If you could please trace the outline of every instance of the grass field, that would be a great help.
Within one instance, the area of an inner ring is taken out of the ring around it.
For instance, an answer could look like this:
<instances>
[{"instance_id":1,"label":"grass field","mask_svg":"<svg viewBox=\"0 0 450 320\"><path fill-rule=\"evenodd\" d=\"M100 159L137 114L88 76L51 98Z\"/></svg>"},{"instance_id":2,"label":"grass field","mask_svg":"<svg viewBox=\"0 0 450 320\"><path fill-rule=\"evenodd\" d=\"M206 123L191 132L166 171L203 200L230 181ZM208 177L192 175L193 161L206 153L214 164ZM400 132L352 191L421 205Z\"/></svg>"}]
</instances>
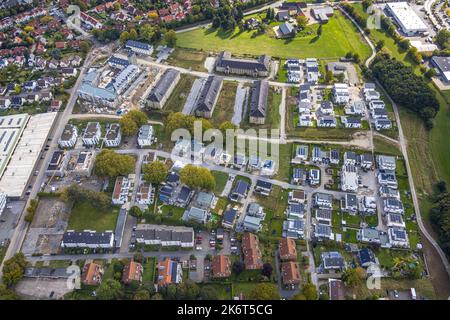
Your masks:
<instances>
[{"instance_id":1,"label":"grass field","mask_svg":"<svg viewBox=\"0 0 450 320\"><path fill-rule=\"evenodd\" d=\"M100 210L96 208L91 204L87 202L82 203L78 202L74 204L69 220L68 227L69 230L76 230L80 231L86 229L100 231L115 230L117 217L119 212L119 207L113 207L106 210Z\"/></svg>"},{"instance_id":2,"label":"grass field","mask_svg":"<svg viewBox=\"0 0 450 320\"><path fill-rule=\"evenodd\" d=\"M222 122L231 120L233 116L234 112L234 108L237 86L238 86L237 82L231 81L224 81L222 89L219 96L212 116L211 121L214 125L218 127Z\"/></svg>"},{"instance_id":3,"label":"grass field","mask_svg":"<svg viewBox=\"0 0 450 320\"><path fill-rule=\"evenodd\" d=\"M193 82L195 81L195 77L191 75L185 74L181 74L180 79L177 85L163 108L164 111L177 112L181 112L186 101L192 86Z\"/></svg>"},{"instance_id":4,"label":"grass field","mask_svg":"<svg viewBox=\"0 0 450 320\"><path fill-rule=\"evenodd\" d=\"M400 151L399 147L390 141L378 136L374 136L373 140L374 144L374 148L376 153L387 154L397 155L401 155L401 151Z\"/></svg>"},{"instance_id":5,"label":"grass field","mask_svg":"<svg viewBox=\"0 0 450 320\"><path fill-rule=\"evenodd\" d=\"M182 48L176 48L170 56L167 61L171 65L193 70L196 71L207 71L204 65L205 60L208 55L204 52Z\"/></svg>"},{"instance_id":6,"label":"grass field","mask_svg":"<svg viewBox=\"0 0 450 320\"><path fill-rule=\"evenodd\" d=\"M222 192L228 180L229 175L227 173L220 171L211 171L211 172L215 179L216 185L214 191L215 194L219 196Z\"/></svg>"},{"instance_id":7,"label":"grass field","mask_svg":"<svg viewBox=\"0 0 450 320\"><path fill-rule=\"evenodd\" d=\"M285 58L290 58L294 57L299 58L313 57L320 58L338 58L343 56L350 51L357 52L363 61L370 55L370 50L368 46L362 39L355 26L339 12L335 10L335 17L331 18L329 22L323 26L322 34L319 38L315 34L310 36L298 37L288 40L275 38L265 34L255 36L253 31L246 31L240 32L237 27L234 31L227 31L212 29L197 29L192 31L181 33L177 35L177 46L184 48L192 48L207 51L215 51L228 50L237 55L258 55L267 54L274 57ZM317 30L319 24L314 24L312 29Z\"/></svg>"}]
</instances>

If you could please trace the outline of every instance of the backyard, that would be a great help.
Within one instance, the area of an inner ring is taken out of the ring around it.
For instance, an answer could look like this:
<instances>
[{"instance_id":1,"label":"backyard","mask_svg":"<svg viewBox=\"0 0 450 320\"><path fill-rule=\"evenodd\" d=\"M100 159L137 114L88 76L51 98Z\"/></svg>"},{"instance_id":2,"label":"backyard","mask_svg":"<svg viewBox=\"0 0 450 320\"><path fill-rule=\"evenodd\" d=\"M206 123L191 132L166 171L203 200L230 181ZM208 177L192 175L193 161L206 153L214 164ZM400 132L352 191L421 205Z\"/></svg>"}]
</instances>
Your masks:
<instances>
[{"instance_id":1,"label":"backyard","mask_svg":"<svg viewBox=\"0 0 450 320\"><path fill-rule=\"evenodd\" d=\"M115 230L117 217L119 212L119 207L112 207L105 210L94 207L91 203L87 202L76 202L73 207L70 216L68 226L68 230L75 230L79 231L88 229L93 230L100 232L108 230Z\"/></svg>"},{"instance_id":2,"label":"backyard","mask_svg":"<svg viewBox=\"0 0 450 320\"><path fill-rule=\"evenodd\" d=\"M207 56L205 52L180 48L176 48L170 56L167 61L171 65L193 70L196 71L206 71L204 64L206 57Z\"/></svg>"},{"instance_id":3,"label":"backyard","mask_svg":"<svg viewBox=\"0 0 450 320\"><path fill-rule=\"evenodd\" d=\"M205 51L215 51L228 50L237 55L258 55L267 54L274 57L285 58L290 58L294 57L299 58L313 57L320 58L338 58L344 56L347 52L352 51L359 54L362 60L366 59L370 54L370 50L368 46L362 39L355 26L339 12L335 10L335 16L329 20L328 24L324 24L321 36L317 36L315 31L314 35L304 36L298 36L293 39L277 39L266 34L259 35L255 35L254 31L241 31L237 28L233 31L225 31L221 29L203 28L196 29L188 32L179 33L177 36L177 46L184 48L192 48ZM312 27L316 32L319 24L313 24Z\"/></svg>"},{"instance_id":4,"label":"backyard","mask_svg":"<svg viewBox=\"0 0 450 320\"><path fill-rule=\"evenodd\" d=\"M181 112L186 101L192 86L195 80L194 76L186 74L181 74L180 79L168 100L163 108L163 110L171 112Z\"/></svg>"},{"instance_id":5,"label":"backyard","mask_svg":"<svg viewBox=\"0 0 450 320\"><path fill-rule=\"evenodd\" d=\"M237 82L231 81L224 81L222 89L218 98L217 105L216 103L211 121L215 126L219 127L222 122L226 121L230 121L233 116L234 112L234 106L237 87Z\"/></svg>"}]
</instances>

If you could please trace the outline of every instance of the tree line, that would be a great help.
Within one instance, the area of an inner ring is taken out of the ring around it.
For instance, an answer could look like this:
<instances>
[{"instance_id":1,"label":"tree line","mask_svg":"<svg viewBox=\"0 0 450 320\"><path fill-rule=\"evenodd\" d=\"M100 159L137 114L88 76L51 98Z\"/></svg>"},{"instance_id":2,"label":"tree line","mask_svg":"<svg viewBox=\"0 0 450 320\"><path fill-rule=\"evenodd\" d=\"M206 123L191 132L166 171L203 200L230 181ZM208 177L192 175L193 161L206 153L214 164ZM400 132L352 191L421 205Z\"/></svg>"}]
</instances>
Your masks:
<instances>
[{"instance_id":1,"label":"tree line","mask_svg":"<svg viewBox=\"0 0 450 320\"><path fill-rule=\"evenodd\" d=\"M433 205L430 211L430 220L437 232L439 237L439 243L442 249L449 258L450 256L450 194L447 189L446 183L442 181L437 184L436 189L436 193L432 199Z\"/></svg>"},{"instance_id":2,"label":"tree line","mask_svg":"<svg viewBox=\"0 0 450 320\"><path fill-rule=\"evenodd\" d=\"M403 63L392 58L387 53L378 53L371 66L372 74L381 84L396 103L418 114L424 121L427 128L430 129L433 127L433 119L436 115L439 109L439 103L434 93L423 77L418 76L413 72L412 68L405 65Z\"/></svg>"}]
</instances>

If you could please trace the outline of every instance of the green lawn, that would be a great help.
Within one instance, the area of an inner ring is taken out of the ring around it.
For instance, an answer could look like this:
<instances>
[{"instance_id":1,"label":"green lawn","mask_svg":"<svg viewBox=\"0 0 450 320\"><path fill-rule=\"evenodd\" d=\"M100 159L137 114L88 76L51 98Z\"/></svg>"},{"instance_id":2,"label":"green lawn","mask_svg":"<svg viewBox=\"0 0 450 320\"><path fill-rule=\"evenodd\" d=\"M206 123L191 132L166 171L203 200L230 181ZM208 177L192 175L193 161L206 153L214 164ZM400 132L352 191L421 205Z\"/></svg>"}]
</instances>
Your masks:
<instances>
[{"instance_id":1,"label":"green lawn","mask_svg":"<svg viewBox=\"0 0 450 320\"><path fill-rule=\"evenodd\" d=\"M229 176L227 173L220 171L211 171L211 172L215 179L216 184L215 186L214 193L218 196L220 196L228 180Z\"/></svg>"},{"instance_id":2,"label":"green lawn","mask_svg":"<svg viewBox=\"0 0 450 320\"><path fill-rule=\"evenodd\" d=\"M80 231L86 229L100 231L115 230L117 217L119 212L119 207L112 207L106 210L100 210L96 208L91 204L87 202L82 203L78 202L74 204L69 220L68 227L69 230L76 230Z\"/></svg>"},{"instance_id":3,"label":"green lawn","mask_svg":"<svg viewBox=\"0 0 450 320\"><path fill-rule=\"evenodd\" d=\"M181 74L180 79L166 103L163 108L163 111L177 112L181 112L186 101L192 86L196 78L194 76L186 74Z\"/></svg>"},{"instance_id":4,"label":"green lawn","mask_svg":"<svg viewBox=\"0 0 450 320\"><path fill-rule=\"evenodd\" d=\"M274 57L285 58L290 58L294 57L299 58L313 57L320 58L338 58L343 56L350 51L357 52L363 61L370 55L370 49L357 31L356 27L339 12L335 10L335 17L331 18L329 22L323 26L322 34L319 38L315 35L306 36L302 37L298 36L293 39L288 40L275 38L270 36L271 30L266 34L254 36L254 31L247 31L239 32L238 27L233 31L228 31L209 29L198 29L191 31L177 34L177 46L185 48L192 48L207 51L215 51L228 50L237 55L258 55L267 54ZM319 24L314 24L312 29L317 30Z\"/></svg>"},{"instance_id":5,"label":"green lawn","mask_svg":"<svg viewBox=\"0 0 450 320\"><path fill-rule=\"evenodd\" d=\"M390 142L390 141L378 136L374 136L373 140L374 144L374 148L376 153L385 154L397 155L401 155L401 152L399 148L394 143Z\"/></svg>"},{"instance_id":6,"label":"green lawn","mask_svg":"<svg viewBox=\"0 0 450 320\"><path fill-rule=\"evenodd\" d=\"M207 54L199 51L180 48L176 48L170 56L167 61L171 65L178 66L180 67L197 71L206 71L204 64Z\"/></svg>"},{"instance_id":7,"label":"green lawn","mask_svg":"<svg viewBox=\"0 0 450 320\"><path fill-rule=\"evenodd\" d=\"M229 81L224 81L223 86L221 91L211 119L211 122L218 128L222 122L227 121L231 121L234 113L234 108L236 92L238 86L237 82Z\"/></svg>"},{"instance_id":8,"label":"green lawn","mask_svg":"<svg viewBox=\"0 0 450 320\"><path fill-rule=\"evenodd\" d=\"M143 265L144 270L143 273L143 282L150 283L154 283L155 278L156 262L156 258L154 257L148 257Z\"/></svg>"}]
</instances>

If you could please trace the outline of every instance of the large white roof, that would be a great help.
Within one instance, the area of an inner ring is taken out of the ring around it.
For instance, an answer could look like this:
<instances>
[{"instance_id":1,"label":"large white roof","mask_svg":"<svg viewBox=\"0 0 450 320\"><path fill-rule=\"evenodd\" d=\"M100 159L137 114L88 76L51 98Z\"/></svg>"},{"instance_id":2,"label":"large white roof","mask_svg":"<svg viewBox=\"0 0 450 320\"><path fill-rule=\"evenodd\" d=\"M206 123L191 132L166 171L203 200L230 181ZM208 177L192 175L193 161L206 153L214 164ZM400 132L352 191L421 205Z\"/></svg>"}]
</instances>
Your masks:
<instances>
[{"instance_id":1,"label":"large white roof","mask_svg":"<svg viewBox=\"0 0 450 320\"><path fill-rule=\"evenodd\" d=\"M0 180L0 192L4 192L10 197L20 197L24 191L28 180L32 173L34 167L46 142L50 130L56 117L56 112L44 113L31 116L12 154L4 172ZM25 114L27 118L29 116Z\"/></svg>"},{"instance_id":2,"label":"large white roof","mask_svg":"<svg viewBox=\"0 0 450 320\"><path fill-rule=\"evenodd\" d=\"M386 4L389 9L395 17L397 21L400 25L404 32L424 31L428 30L426 25L409 5L407 2L392 2Z\"/></svg>"}]
</instances>

